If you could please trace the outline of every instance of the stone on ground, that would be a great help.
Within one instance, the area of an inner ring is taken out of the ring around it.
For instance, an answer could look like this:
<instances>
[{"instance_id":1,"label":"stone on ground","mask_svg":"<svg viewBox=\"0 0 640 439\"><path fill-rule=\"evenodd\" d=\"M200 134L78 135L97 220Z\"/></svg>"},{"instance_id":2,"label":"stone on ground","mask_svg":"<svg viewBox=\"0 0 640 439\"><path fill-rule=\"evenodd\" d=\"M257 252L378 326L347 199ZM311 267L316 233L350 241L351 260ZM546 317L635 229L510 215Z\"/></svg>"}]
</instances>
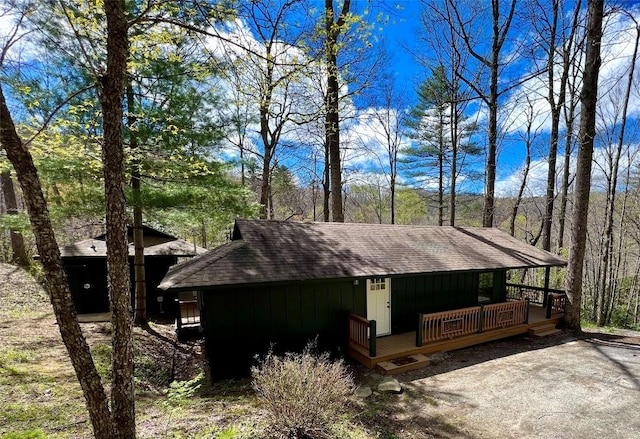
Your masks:
<instances>
[{"instance_id":1,"label":"stone on ground","mask_svg":"<svg viewBox=\"0 0 640 439\"><path fill-rule=\"evenodd\" d=\"M394 378L389 377L384 379L378 386L377 389L379 392L386 393L393 393L397 394L402 393L402 387L400 383Z\"/></svg>"}]
</instances>

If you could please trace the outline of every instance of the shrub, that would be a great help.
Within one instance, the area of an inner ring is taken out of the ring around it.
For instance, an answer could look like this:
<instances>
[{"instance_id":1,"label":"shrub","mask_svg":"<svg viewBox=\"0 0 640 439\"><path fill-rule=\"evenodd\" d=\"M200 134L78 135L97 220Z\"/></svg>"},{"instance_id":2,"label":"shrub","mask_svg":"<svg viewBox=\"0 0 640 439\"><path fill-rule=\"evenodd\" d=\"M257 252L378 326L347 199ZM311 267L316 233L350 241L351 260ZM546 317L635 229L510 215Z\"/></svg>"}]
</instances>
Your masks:
<instances>
[{"instance_id":1,"label":"shrub","mask_svg":"<svg viewBox=\"0 0 640 439\"><path fill-rule=\"evenodd\" d=\"M169 387L166 392L167 399L164 403L169 406L183 406L189 403L189 402L196 394L201 387L204 379L204 373L201 371L197 376L190 380L184 381L175 381L171 382Z\"/></svg>"},{"instance_id":2,"label":"shrub","mask_svg":"<svg viewBox=\"0 0 640 439\"><path fill-rule=\"evenodd\" d=\"M266 411L267 432L276 438L300 439L307 438L325 438L331 435L332 426L346 409L349 397L353 391L353 380L342 360L332 361L327 353L321 355L314 353L315 343L308 344L302 353L287 353L283 356L274 355L272 351L259 361L258 366L252 368L253 388Z\"/></svg>"}]
</instances>

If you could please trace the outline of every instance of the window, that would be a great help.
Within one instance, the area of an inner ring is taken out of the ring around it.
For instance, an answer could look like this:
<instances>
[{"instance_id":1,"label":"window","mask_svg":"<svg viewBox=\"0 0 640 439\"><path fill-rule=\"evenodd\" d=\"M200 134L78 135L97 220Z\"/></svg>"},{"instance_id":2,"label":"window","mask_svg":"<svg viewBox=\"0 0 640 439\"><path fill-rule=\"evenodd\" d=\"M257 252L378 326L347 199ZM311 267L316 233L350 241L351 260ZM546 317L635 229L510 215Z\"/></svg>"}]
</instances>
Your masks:
<instances>
[{"instance_id":1,"label":"window","mask_svg":"<svg viewBox=\"0 0 640 439\"><path fill-rule=\"evenodd\" d=\"M375 279L371 279L369 287L370 291L386 290L386 279L384 278L373 278Z\"/></svg>"},{"instance_id":2,"label":"window","mask_svg":"<svg viewBox=\"0 0 640 439\"><path fill-rule=\"evenodd\" d=\"M478 291L478 302L483 303L491 302L493 294L494 281L493 276L494 272L485 272L479 274Z\"/></svg>"}]
</instances>

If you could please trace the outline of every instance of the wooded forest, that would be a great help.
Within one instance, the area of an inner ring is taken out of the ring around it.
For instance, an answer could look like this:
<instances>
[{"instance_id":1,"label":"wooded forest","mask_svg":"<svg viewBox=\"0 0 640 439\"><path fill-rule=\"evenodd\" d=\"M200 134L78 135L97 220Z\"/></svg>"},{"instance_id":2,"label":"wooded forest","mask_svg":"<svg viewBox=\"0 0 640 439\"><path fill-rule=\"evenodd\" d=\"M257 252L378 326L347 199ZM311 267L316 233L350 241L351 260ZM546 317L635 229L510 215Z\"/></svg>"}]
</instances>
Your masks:
<instances>
[{"instance_id":1,"label":"wooded forest","mask_svg":"<svg viewBox=\"0 0 640 439\"><path fill-rule=\"evenodd\" d=\"M527 242L569 258L569 268L553 273L553 286L568 289L570 301L583 321L638 329L640 305L640 177L637 154L640 137L640 86L636 65L640 35L640 10L629 2L538 0L424 0L420 2L264 0L176 1L71 0L59 1L4 0L0 5L0 118L2 210L1 259L25 265L38 253L56 315L85 393L97 437L126 437L134 423L131 382L126 227L129 222L140 231L143 223L210 248L225 241L234 217L257 217L266 219L498 227ZM57 247L106 231L114 330L114 387L109 405L76 322ZM400 44L387 36L398 27L411 44ZM410 57L413 77L405 77L406 64L397 61L399 52ZM136 258L142 254L137 236Z\"/></svg>"},{"instance_id":2,"label":"wooded forest","mask_svg":"<svg viewBox=\"0 0 640 439\"><path fill-rule=\"evenodd\" d=\"M419 73L409 82L397 82L393 51L408 50L385 39L385 28L404 25L402 2L265 1L252 2L133 2L126 4L128 44L124 95L122 99L126 210L129 223L138 215L145 223L211 248L224 240L234 216L300 220L499 227L532 244L568 256L574 190L587 19L585 3L554 0L496 1L480 6L471 2L423 1L411 55ZM2 86L7 106L22 142L32 155L59 243L68 243L102 232L105 214L104 118L97 82L105 74L106 23L100 2L41 3L5 0L2 7ZM596 323L638 327L639 227L637 223L637 104L640 97L635 70L639 32L634 8L610 4L605 13L585 265L583 317ZM2 162L2 257L23 262L36 252L23 197L8 159ZM24 237L24 251L16 241Z\"/></svg>"}]
</instances>

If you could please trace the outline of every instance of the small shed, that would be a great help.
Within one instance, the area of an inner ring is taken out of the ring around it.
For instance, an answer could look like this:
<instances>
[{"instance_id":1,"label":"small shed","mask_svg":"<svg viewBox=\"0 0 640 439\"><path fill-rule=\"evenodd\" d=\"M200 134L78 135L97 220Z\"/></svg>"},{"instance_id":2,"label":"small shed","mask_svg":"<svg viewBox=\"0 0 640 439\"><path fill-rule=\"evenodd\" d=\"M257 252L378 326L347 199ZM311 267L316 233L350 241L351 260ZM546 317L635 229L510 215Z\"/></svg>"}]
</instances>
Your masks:
<instances>
[{"instance_id":1,"label":"small shed","mask_svg":"<svg viewBox=\"0 0 640 439\"><path fill-rule=\"evenodd\" d=\"M84 240L60 248L61 254L77 313L82 314L104 313L110 310L107 285L106 237L104 234L93 238ZM177 310L175 300L177 296L175 292L160 291L156 288L171 266L177 264L182 258L190 258L205 251L205 250L178 238L144 225L143 230L144 241L147 315L175 317ZM129 225L128 232L130 276L131 276L132 305L135 299L134 274L134 260L133 227Z\"/></svg>"},{"instance_id":2,"label":"small shed","mask_svg":"<svg viewBox=\"0 0 640 439\"><path fill-rule=\"evenodd\" d=\"M348 340L348 315L354 314L377 322L376 335L380 337L415 330L418 313L436 312L505 301L508 269L560 266L567 264L564 259L524 243L495 228L440 227L336 223L312 223L237 219L230 241L200 256L171 268L158 288L168 291L198 291L201 324L204 330L209 361L215 378L244 373L256 353L263 353L274 343L277 350L297 349L316 336L322 348L344 351Z\"/></svg>"}]
</instances>

